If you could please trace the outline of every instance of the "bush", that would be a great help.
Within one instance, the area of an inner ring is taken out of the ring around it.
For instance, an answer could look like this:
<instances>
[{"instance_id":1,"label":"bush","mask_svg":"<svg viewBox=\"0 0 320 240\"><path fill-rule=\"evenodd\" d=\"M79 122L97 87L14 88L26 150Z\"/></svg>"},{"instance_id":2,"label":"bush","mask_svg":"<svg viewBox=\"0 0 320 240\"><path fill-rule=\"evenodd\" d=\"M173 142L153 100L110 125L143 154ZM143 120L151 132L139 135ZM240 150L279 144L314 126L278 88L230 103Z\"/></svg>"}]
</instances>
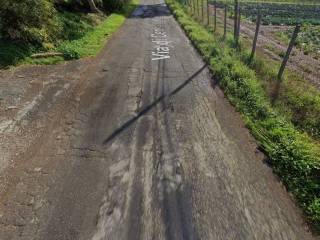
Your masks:
<instances>
[{"instance_id":1,"label":"bush","mask_svg":"<svg viewBox=\"0 0 320 240\"><path fill-rule=\"evenodd\" d=\"M106 10L104 11L110 12L117 11L121 10L128 1L129 0L102 0L104 9Z\"/></svg>"},{"instance_id":2,"label":"bush","mask_svg":"<svg viewBox=\"0 0 320 240\"><path fill-rule=\"evenodd\" d=\"M54 0L55 4L58 9L66 9L72 11L85 11L85 12L90 10L90 6L88 2L88 0ZM101 8L102 8L102 0L94 0L96 7Z\"/></svg>"},{"instance_id":3,"label":"bush","mask_svg":"<svg viewBox=\"0 0 320 240\"><path fill-rule=\"evenodd\" d=\"M55 10L53 4L50 0L0 0L0 35L5 38L8 38L14 40L22 40L25 42L41 44L45 42L49 42L51 37L50 31L54 31L54 25L53 18L55 14Z\"/></svg>"}]
</instances>

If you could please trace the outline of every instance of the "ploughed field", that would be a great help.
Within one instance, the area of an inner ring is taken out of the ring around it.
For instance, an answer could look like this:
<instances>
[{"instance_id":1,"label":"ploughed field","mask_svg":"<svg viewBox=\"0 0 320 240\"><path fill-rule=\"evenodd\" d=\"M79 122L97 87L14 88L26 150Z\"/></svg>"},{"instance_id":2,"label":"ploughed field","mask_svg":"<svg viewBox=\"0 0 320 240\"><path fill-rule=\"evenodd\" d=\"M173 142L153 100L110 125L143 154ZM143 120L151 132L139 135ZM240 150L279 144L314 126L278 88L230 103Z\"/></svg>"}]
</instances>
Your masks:
<instances>
[{"instance_id":1,"label":"ploughed field","mask_svg":"<svg viewBox=\"0 0 320 240\"><path fill-rule=\"evenodd\" d=\"M242 19L253 23L253 30L259 10L262 15L262 21L264 34L284 45L287 46L289 42L295 25L300 24L302 25L301 31L295 44L298 49L302 50L304 54L319 60L320 58L320 4L315 1L297 1L293 0L285 1L243 1L239 0ZM234 9L234 1L216 1L218 8L224 8L224 6L227 2L228 7L229 17L232 18ZM211 0L212 5L215 2ZM281 58L281 53L279 53Z\"/></svg>"},{"instance_id":2,"label":"ploughed field","mask_svg":"<svg viewBox=\"0 0 320 240\"><path fill-rule=\"evenodd\" d=\"M240 5L242 14L247 18L253 21L255 21L258 11L260 11L263 16L262 24L269 25L269 24L276 25L288 25L305 24L320 25L320 4L297 4L293 3L257 2L241 2Z\"/></svg>"},{"instance_id":3,"label":"ploughed field","mask_svg":"<svg viewBox=\"0 0 320 240\"><path fill-rule=\"evenodd\" d=\"M320 26L318 25L302 25L302 30L299 35L296 42L296 47L297 47L302 50L303 50L304 54L308 55L310 54L316 58L316 59L320 59ZM288 43L293 30L292 28L288 29L284 30L286 31L277 31L275 35L276 38L283 42L284 42Z\"/></svg>"},{"instance_id":4,"label":"ploughed field","mask_svg":"<svg viewBox=\"0 0 320 240\"><path fill-rule=\"evenodd\" d=\"M244 1L240 1L240 7L242 15L246 18L252 21L255 21L258 13L260 11L263 17L261 22L265 25L288 25L305 24L320 25L320 4L301 4L286 2L260 2ZM233 12L233 1L216 1L218 6L219 7L223 7L226 2L228 4L229 12ZM212 3L215 1L211 1Z\"/></svg>"}]
</instances>

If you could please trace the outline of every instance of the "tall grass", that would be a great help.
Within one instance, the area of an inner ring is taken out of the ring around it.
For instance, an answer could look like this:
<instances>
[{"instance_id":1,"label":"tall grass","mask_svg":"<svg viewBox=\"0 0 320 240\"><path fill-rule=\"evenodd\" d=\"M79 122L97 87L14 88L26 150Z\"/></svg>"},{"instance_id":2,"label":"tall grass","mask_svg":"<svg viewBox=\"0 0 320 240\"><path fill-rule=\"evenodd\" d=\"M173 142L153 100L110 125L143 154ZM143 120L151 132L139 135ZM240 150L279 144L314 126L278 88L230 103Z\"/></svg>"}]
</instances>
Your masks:
<instances>
[{"instance_id":1,"label":"tall grass","mask_svg":"<svg viewBox=\"0 0 320 240\"><path fill-rule=\"evenodd\" d=\"M66 59L74 59L84 57L93 56L100 52L104 46L108 38L123 24L125 20L131 13L136 7L139 0L133 0L123 6L122 10L116 13L113 13L109 16L98 26L91 31L87 32L82 38L74 40L69 41L65 41L57 47L58 51L63 53Z\"/></svg>"}]
</instances>

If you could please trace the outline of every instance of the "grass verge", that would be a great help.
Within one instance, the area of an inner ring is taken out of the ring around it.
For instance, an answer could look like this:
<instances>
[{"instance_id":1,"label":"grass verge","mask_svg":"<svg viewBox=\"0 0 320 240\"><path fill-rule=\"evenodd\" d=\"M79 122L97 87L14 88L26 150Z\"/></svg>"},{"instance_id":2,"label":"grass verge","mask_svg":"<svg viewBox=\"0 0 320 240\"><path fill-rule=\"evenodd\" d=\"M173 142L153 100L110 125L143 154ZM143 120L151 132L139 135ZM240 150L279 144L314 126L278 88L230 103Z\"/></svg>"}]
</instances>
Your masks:
<instances>
[{"instance_id":1,"label":"grass verge","mask_svg":"<svg viewBox=\"0 0 320 240\"><path fill-rule=\"evenodd\" d=\"M230 101L242 115L247 126L253 135L257 140L260 146L267 154L274 170L280 177L289 190L294 194L299 204L306 213L309 220L313 223L318 231L320 228L320 145L312 140L309 136L298 131L293 124L280 114L273 107L255 71L243 63L241 55L236 50L232 48L228 42L221 41L186 13L184 6L174 0L165 0L171 9L181 26L202 55L209 63L214 76Z\"/></svg>"},{"instance_id":2,"label":"grass verge","mask_svg":"<svg viewBox=\"0 0 320 240\"><path fill-rule=\"evenodd\" d=\"M139 0L132 0L129 4L125 5L122 11L112 14L92 31L89 32L82 37L82 38L70 41L65 41L57 47L58 51L63 53L66 59L74 59L84 57L93 56L100 52L104 46L108 38L123 24L125 20L131 13L136 7Z\"/></svg>"}]
</instances>

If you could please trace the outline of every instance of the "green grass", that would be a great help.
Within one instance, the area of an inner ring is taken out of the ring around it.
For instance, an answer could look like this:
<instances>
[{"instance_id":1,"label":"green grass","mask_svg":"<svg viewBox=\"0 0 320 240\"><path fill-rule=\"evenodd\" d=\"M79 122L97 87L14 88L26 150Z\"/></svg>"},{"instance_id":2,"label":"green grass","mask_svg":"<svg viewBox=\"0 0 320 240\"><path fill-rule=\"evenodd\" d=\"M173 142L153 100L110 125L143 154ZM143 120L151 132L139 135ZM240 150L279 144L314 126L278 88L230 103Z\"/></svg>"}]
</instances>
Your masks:
<instances>
[{"instance_id":1,"label":"green grass","mask_svg":"<svg viewBox=\"0 0 320 240\"><path fill-rule=\"evenodd\" d=\"M7 40L0 40L0 68L7 67L15 65L24 64L51 64L63 61L64 59L61 57L50 57L46 58L34 59L30 57L34 53L50 51L56 51L56 47L63 43L64 41L76 39L80 39L93 30L95 25L97 25L97 18L103 18L96 15L90 15L82 13L62 12L58 12L54 22L55 22L54 33L54 39L48 43L42 43L42 45Z\"/></svg>"},{"instance_id":2,"label":"green grass","mask_svg":"<svg viewBox=\"0 0 320 240\"><path fill-rule=\"evenodd\" d=\"M100 52L106 43L109 37L123 24L125 20L136 7L139 0L132 0L130 3L126 4L122 10L116 13L113 13L107 17L95 14L90 14L66 12L59 12L55 22L57 31L55 34L55 39L48 43L44 43L40 46L0 39L0 69L23 64L55 64L65 60L78 59L78 58L94 56ZM31 55L40 52L62 52L64 57L57 57L31 58Z\"/></svg>"},{"instance_id":3,"label":"green grass","mask_svg":"<svg viewBox=\"0 0 320 240\"><path fill-rule=\"evenodd\" d=\"M273 107L278 112L294 125L299 131L306 133L311 137L320 143L320 91L307 81L299 73L286 70L280 89L278 98ZM271 98L275 91L277 83L277 74L280 67L280 61L276 61L265 55L263 51L257 53L255 60L248 66L255 71L268 98ZM242 51L240 55L243 62L247 63L250 54L252 39L241 38ZM307 32L314 37L314 32L309 31L310 26L312 28L318 29L318 26L311 26L307 25L302 28L302 33L298 38L298 42L296 47L300 47L301 42L311 41L303 34ZM277 54L281 57L283 57L285 53L267 45L266 48ZM223 24L219 23L216 34L221 36L222 34ZM289 41L285 32L282 33L279 39L281 41ZM315 70L306 65L304 70L307 73ZM312 56L316 56L314 52Z\"/></svg>"},{"instance_id":4,"label":"green grass","mask_svg":"<svg viewBox=\"0 0 320 240\"><path fill-rule=\"evenodd\" d=\"M320 91L299 75L297 73L287 70L281 83L277 98L273 105L274 109L289 121L299 130L306 133L316 141L320 143ZM247 66L254 70L261 84L268 99L271 99L274 94L277 87L277 78L278 70L280 66L280 62L266 58L262 53L258 52L254 61ZM243 62L247 63L250 55L249 51L244 50L240 55ZM248 46L252 42L248 42L243 46Z\"/></svg>"},{"instance_id":5,"label":"green grass","mask_svg":"<svg viewBox=\"0 0 320 240\"><path fill-rule=\"evenodd\" d=\"M205 60L209 62L215 79L224 91L230 101L242 115L247 126L263 150L265 151L274 170L280 177L289 190L295 195L298 202L306 213L308 218L318 230L320 227L320 145L306 134L301 132L284 116L271 104L270 99L263 86L262 81L256 71L252 69L244 63L242 54L232 47L233 42L229 36L227 41L221 41L220 37L216 37L207 29L198 23L186 13L187 10L180 4L174 0L167 0L167 2L186 33L203 56ZM298 93L291 93L294 95Z\"/></svg>"},{"instance_id":6,"label":"green grass","mask_svg":"<svg viewBox=\"0 0 320 240\"><path fill-rule=\"evenodd\" d=\"M15 65L19 64L22 60L26 58L35 52L36 52L36 48L35 47L28 44L14 42L0 39L0 69L11 65Z\"/></svg>"},{"instance_id":7,"label":"green grass","mask_svg":"<svg viewBox=\"0 0 320 240\"><path fill-rule=\"evenodd\" d=\"M57 47L58 51L63 53L66 59L71 59L84 57L93 56L100 52L104 46L108 38L123 24L125 20L129 15L136 7L136 4L140 1L136 0L133 0L131 4L126 5L122 11L118 13L114 13L112 14L98 26L94 30L89 32L79 39L70 41L65 41Z\"/></svg>"}]
</instances>

